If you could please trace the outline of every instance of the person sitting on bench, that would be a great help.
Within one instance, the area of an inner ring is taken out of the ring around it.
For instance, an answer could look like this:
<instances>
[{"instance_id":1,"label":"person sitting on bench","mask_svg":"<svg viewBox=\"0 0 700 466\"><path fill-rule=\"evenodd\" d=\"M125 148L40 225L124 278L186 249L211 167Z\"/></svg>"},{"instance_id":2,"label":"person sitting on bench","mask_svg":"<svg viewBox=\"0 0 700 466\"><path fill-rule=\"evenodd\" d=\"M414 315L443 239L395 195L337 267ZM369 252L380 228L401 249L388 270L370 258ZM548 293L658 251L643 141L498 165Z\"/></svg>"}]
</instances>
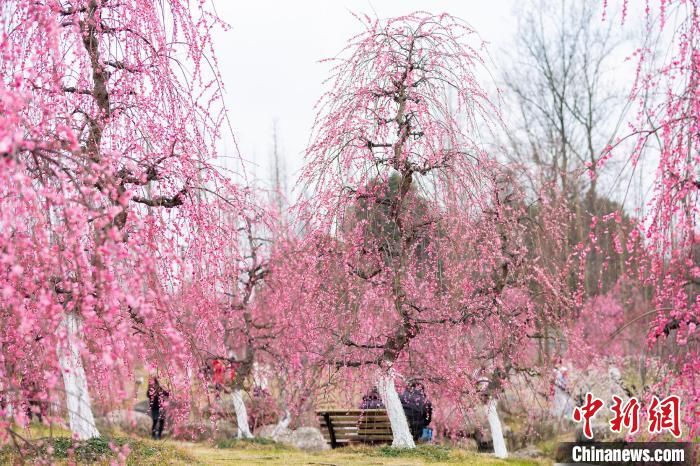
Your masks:
<instances>
[{"instance_id":1,"label":"person sitting on bench","mask_svg":"<svg viewBox=\"0 0 700 466\"><path fill-rule=\"evenodd\" d=\"M368 393L363 396L362 401L359 407L361 409L384 409L385 407L381 399L381 397L376 386L373 386Z\"/></svg>"}]
</instances>

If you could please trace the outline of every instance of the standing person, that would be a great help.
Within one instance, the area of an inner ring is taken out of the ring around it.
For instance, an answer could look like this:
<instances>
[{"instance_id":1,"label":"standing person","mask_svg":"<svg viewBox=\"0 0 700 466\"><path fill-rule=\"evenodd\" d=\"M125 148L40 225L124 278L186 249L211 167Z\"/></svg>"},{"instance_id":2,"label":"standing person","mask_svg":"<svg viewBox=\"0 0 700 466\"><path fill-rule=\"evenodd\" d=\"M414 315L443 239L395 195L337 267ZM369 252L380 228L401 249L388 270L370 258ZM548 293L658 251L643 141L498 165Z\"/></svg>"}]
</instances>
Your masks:
<instances>
[{"instance_id":1,"label":"standing person","mask_svg":"<svg viewBox=\"0 0 700 466\"><path fill-rule=\"evenodd\" d=\"M151 377L149 381L147 394L151 411L152 423L152 427L151 431L153 439L161 439L164 427L165 415L165 403L169 396L169 392L163 389L156 377Z\"/></svg>"},{"instance_id":2,"label":"standing person","mask_svg":"<svg viewBox=\"0 0 700 466\"><path fill-rule=\"evenodd\" d=\"M553 400L552 414L560 421L568 420L575 406L574 400L572 399L568 384L568 368L563 365L554 369L554 379L552 385L551 392Z\"/></svg>"},{"instance_id":3,"label":"standing person","mask_svg":"<svg viewBox=\"0 0 700 466\"><path fill-rule=\"evenodd\" d=\"M410 430L414 440L417 440L423 436L423 431L430 424L432 417L432 404L428 399L423 384L417 380L413 380L406 388L400 397L403 408L406 415Z\"/></svg>"}]
</instances>

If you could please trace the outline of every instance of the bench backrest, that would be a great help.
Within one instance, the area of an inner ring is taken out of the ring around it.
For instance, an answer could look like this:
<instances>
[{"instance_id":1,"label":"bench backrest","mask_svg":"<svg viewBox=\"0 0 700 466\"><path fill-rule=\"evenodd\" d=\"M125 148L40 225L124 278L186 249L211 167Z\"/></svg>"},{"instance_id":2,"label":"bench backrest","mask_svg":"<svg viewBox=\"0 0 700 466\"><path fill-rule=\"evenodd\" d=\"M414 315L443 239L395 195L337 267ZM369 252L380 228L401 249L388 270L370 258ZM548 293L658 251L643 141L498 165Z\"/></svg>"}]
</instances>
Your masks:
<instances>
[{"instance_id":1,"label":"bench backrest","mask_svg":"<svg viewBox=\"0 0 700 466\"><path fill-rule=\"evenodd\" d=\"M329 409L316 411L321 426L321 430L327 442L334 448L352 443L391 443L393 436L388 416L385 409Z\"/></svg>"}]
</instances>

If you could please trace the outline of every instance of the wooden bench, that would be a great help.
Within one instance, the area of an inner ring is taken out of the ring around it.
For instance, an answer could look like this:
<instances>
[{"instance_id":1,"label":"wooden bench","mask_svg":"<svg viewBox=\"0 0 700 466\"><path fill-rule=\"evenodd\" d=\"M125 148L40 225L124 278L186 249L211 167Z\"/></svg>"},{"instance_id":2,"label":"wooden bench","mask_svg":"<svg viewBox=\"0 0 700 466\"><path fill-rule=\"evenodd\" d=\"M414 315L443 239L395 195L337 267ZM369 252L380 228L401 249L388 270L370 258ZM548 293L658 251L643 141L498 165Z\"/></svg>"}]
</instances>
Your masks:
<instances>
[{"instance_id":1,"label":"wooden bench","mask_svg":"<svg viewBox=\"0 0 700 466\"><path fill-rule=\"evenodd\" d=\"M326 441L334 448L356 443L367 443L371 444L390 443L394 440L389 419L385 409L330 409L316 411L321 426L321 430Z\"/></svg>"}]
</instances>

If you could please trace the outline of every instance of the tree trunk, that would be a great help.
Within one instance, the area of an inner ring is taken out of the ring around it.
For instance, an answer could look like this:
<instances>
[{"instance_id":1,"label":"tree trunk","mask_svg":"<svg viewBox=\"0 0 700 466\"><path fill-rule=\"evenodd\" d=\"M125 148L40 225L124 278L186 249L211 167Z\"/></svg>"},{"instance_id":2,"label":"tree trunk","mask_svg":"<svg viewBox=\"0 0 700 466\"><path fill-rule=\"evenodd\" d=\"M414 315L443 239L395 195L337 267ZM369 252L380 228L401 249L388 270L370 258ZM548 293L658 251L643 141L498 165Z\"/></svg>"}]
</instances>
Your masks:
<instances>
[{"instance_id":1,"label":"tree trunk","mask_svg":"<svg viewBox=\"0 0 700 466\"><path fill-rule=\"evenodd\" d=\"M275 427L272 434L272 438L274 438L286 429L287 429L291 422L291 414L289 410L285 410L284 415L278 422Z\"/></svg>"},{"instance_id":2,"label":"tree trunk","mask_svg":"<svg viewBox=\"0 0 700 466\"><path fill-rule=\"evenodd\" d=\"M386 408L393 434L393 441L392 446L398 448L415 448L415 443L411 434L405 413L394 383L393 374L380 371L377 377L377 387L384 404Z\"/></svg>"},{"instance_id":3,"label":"tree trunk","mask_svg":"<svg viewBox=\"0 0 700 466\"><path fill-rule=\"evenodd\" d=\"M233 403L237 421L238 431L237 438L244 438L249 439L254 437L249 428L247 410L243 398L243 390L239 389L235 389L232 394Z\"/></svg>"},{"instance_id":4,"label":"tree trunk","mask_svg":"<svg viewBox=\"0 0 700 466\"><path fill-rule=\"evenodd\" d=\"M502 427L497 410L497 401L494 399L490 399L487 406L487 416L490 427L494 449L495 456L499 458L508 458L507 450L503 434Z\"/></svg>"},{"instance_id":5,"label":"tree trunk","mask_svg":"<svg viewBox=\"0 0 700 466\"><path fill-rule=\"evenodd\" d=\"M80 354L78 333L80 325L77 317L70 312L64 316L61 326L65 329L65 339L58 342L56 350L64 382L70 429L74 436L79 440L85 440L101 436L96 427L85 373Z\"/></svg>"}]
</instances>

